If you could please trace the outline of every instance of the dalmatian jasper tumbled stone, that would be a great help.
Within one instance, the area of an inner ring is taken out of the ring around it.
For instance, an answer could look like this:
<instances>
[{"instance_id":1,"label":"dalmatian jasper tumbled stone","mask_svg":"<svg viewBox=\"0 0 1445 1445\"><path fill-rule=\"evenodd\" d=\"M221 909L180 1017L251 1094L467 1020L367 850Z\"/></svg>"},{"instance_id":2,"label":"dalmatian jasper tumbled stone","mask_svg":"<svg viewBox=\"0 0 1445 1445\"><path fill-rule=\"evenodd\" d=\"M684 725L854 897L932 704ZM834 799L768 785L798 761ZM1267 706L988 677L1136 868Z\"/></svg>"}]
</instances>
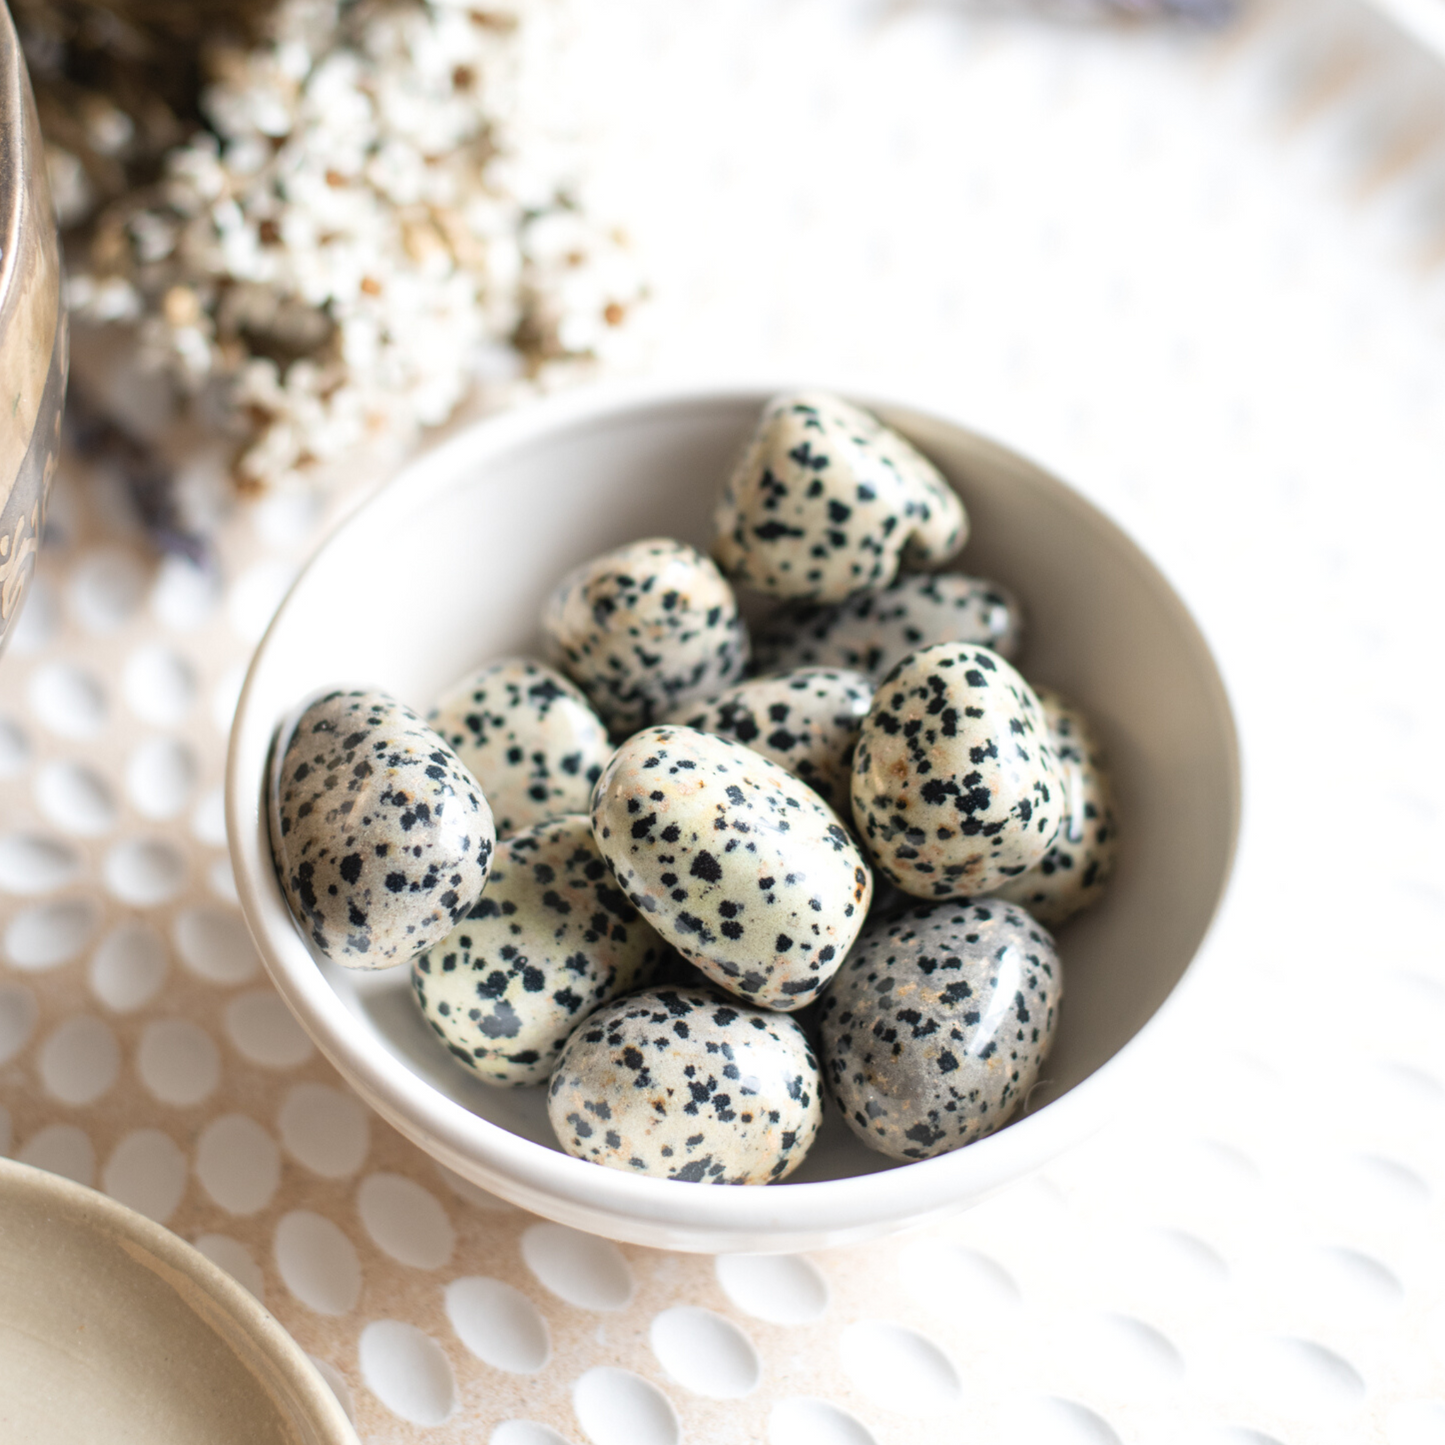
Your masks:
<instances>
[{"instance_id":1,"label":"dalmatian jasper tumbled stone","mask_svg":"<svg viewBox=\"0 0 1445 1445\"><path fill-rule=\"evenodd\" d=\"M449 743L483 789L492 810L498 838L504 838L545 819L587 810L593 787L612 750L606 728L574 685L555 671L531 659L517 657L499 660L474 672L447 691L428 715L426 720Z\"/></svg>"},{"instance_id":2,"label":"dalmatian jasper tumbled stone","mask_svg":"<svg viewBox=\"0 0 1445 1445\"><path fill-rule=\"evenodd\" d=\"M918 897L948 898L987 893L1028 870L1046 854L1059 827L1064 804L1062 772L1047 736L1047 726L1039 699L1009 663L985 647L946 642L921 649L895 668L879 687L856 749L852 793L854 821L879 871L904 891Z\"/></svg>"},{"instance_id":3,"label":"dalmatian jasper tumbled stone","mask_svg":"<svg viewBox=\"0 0 1445 1445\"><path fill-rule=\"evenodd\" d=\"M1022 905L1039 922L1052 929L1099 899L1112 872L1117 844L1110 784L1092 728L1082 711L1050 689L1038 688L1037 692L1063 773L1065 805L1063 819L1054 842L1042 859L1026 872L997 890L991 895Z\"/></svg>"},{"instance_id":4,"label":"dalmatian jasper tumbled stone","mask_svg":"<svg viewBox=\"0 0 1445 1445\"><path fill-rule=\"evenodd\" d=\"M350 967L373 969L399 964L446 935L477 899L486 881L495 843L492 814L480 789L446 742L409 709L381 691L338 691L319 699L304 711L287 745L277 781L271 838L274 863L290 908L316 947L326 956Z\"/></svg>"},{"instance_id":5,"label":"dalmatian jasper tumbled stone","mask_svg":"<svg viewBox=\"0 0 1445 1445\"><path fill-rule=\"evenodd\" d=\"M865 1144L897 1160L923 1159L963 1146L1001 1126L1034 1085L1056 1029L1062 988L1060 964L1050 935L1021 909L992 899L920 905L889 921L868 926L820 1004L821 1056L830 1090L850 1128Z\"/></svg>"},{"instance_id":6,"label":"dalmatian jasper tumbled stone","mask_svg":"<svg viewBox=\"0 0 1445 1445\"><path fill-rule=\"evenodd\" d=\"M830 807L846 817L849 810L852 753L873 696L873 683L859 673L840 669L806 668L778 676L747 681L703 703L680 709L666 721L734 739L779 764L818 793Z\"/></svg>"},{"instance_id":7,"label":"dalmatian jasper tumbled stone","mask_svg":"<svg viewBox=\"0 0 1445 1445\"><path fill-rule=\"evenodd\" d=\"M766 405L754 436L725 486L715 514L713 553L729 578L772 596L833 602L892 581L902 561L917 568L949 559L967 540L967 521L963 506L938 469L901 436L858 407L826 393L810 392L779 396Z\"/></svg>"},{"instance_id":8,"label":"dalmatian jasper tumbled stone","mask_svg":"<svg viewBox=\"0 0 1445 1445\"><path fill-rule=\"evenodd\" d=\"M1009 659L1018 652L1022 612L1011 593L994 583L957 574L905 574L880 591L863 593L837 605L796 603L785 606L754 632L753 663L756 671L769 673L814 666L852 669L869 675L876 684L909 654L926 645L952 640L983 645Z\"/></svg>"},{"instance_id":9,"label":"dalmatian jasper tumbled stone","mask_svg":"<svg viewBox=\"0 0 1445 1445\"><path fill-rule=\"evenodd\" d=\"M499 844L483 895L447 937L412 960L412 983L424 1016L452 1054L487 1082L521 1086L545 1081L572 1030L597 1006L650 979L666 947L628 902L594 843L589 817L579 814L542 823Z\"/></svg>"},{"instance_id":10,"label":"dalmatian jasper tumbled stone","mask_svg":"<svg viewBox=\"0 0 1445 1445\"><path fill-rule=\"evenodd\" d=\"M872 893L872 877L852 836L816 794L780 766L730 739L675 726L656 726L632 736L618 749L599 782L591 812L598 845L631 900L663 938L713 982L748 1002L783 1011L799 1009L812 1000L841 963L865 919Z\"/></svg>"},{"instance_id":11,"label":"dalmatian jasper tumbled stone","mask_svg":"<svg viewBox=\"0 0 1445 1445\"><path fill-rule=\"evenodd\" d=\"M686 702L711 695L741 675L749 654L749 641L732 590L715 565L691 547L670 539L650 539L616 549L577 568L557 586L544 608L542 627L554 660L581 689L612 732L621 735L651 723Z\"/></svg>"},{"instance_id":12,"label":"dalmatian jasper tumbled stone","mask_svg":"<svg viewBox=\"0 0 1445 1445\"><path fill-rule=\"evenodd\" d=\"M804 1159L818 1131L821 1115L819 1071L807 1039L793 1019L723 998L710 989L664 988L641 991L601 1008L573 1033L552 1076L547 1111L560 1144L568 1154L611 1167L678 1180L714 1184L766 1184L785 1177Z\"/></svg>"}]
</instances>

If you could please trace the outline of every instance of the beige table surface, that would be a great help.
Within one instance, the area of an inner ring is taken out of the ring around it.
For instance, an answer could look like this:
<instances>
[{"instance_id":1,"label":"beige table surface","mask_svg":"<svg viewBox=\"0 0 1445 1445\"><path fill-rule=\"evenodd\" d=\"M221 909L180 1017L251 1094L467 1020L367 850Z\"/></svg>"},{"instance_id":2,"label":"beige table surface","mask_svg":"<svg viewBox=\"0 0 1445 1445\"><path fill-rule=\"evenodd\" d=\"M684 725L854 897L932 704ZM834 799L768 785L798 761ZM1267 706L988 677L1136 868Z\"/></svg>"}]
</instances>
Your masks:
<instances>
[{"instance_id":1,"label":"beige table surface","mask_svg":"<svg viewBox=\"0 0 1445 1445\"><path fill-rule=\"evenodd\" d=\"M66 468L34 594L0 674L0 1149L104 1189L190 1238L261 1297L321 1365L369 1442L850 1445L903 1441L1390 1443L1445 1442L1445 989L1438 577L1445 456L1442 74L1351 3L1272 4L1237 35L1197 40L980 21L951 4L619 0L579 21L574 74L608 121L592 141L596 188L633 221L657 284L647 363L662 373L818 376L945 407L1051 464L1120 518L1175 578L1216 644L1239 708L1249 803L1236 890L1211 952L1181 1067L1095 1143L953 1224L851 1251L769 1261L681 1257L572 1236L453 1182L353 1099L292 1023L262 974L234 902L219 799L226 733L245 658L336 499L278 495L227 523L212 576L145 549L110 478Z\"/></svg>"}]
</instances>

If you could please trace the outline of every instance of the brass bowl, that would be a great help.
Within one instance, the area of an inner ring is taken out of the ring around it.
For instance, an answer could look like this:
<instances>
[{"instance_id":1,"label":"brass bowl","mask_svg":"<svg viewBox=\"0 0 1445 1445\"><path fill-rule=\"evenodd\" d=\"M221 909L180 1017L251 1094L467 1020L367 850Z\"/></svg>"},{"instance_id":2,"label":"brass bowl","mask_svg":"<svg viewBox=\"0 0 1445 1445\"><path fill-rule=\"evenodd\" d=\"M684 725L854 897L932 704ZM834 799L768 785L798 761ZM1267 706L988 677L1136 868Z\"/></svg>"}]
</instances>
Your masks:
<instances>
[{"instance_id":1,"label":"brass bowl","mask_svg":"<svg viewBox=\"0 0 1445 1445\"><path fill-rule=\"evenodd\" d=\"M4 646L21 606L43 526L47 494L57 458L68 365L68 330L62 302L60 253L36 109L18 39L6 5L0 0L0 650Z\"/></svg>"}]
</instances>

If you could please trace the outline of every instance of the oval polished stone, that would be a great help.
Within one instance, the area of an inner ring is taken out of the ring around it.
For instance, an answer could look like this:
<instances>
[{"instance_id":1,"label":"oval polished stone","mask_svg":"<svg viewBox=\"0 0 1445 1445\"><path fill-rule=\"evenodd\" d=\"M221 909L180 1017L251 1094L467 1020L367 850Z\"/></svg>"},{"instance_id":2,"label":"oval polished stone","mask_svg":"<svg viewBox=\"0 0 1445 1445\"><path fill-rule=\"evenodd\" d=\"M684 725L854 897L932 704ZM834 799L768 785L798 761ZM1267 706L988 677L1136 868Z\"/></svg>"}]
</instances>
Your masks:
<instances>
[{"instance_id":1,"label":"oval polished stone","mask_svg":"<svg viewBox=\"0 0 1445 1445\"><path fill-rule=\"evenodd\" d=\"M958 641L986 646L1010 660L1019 648L1023 618L1018 602L1009 591L992 582L958 574L905 574L881 590L862 593L839 604L795 603L781 608L754 631L754 664L756 671L770 673L805 667L844 668L866 673L875 685L911 653L931 644Z\"/></svg>"},{"instance_id":2,"label":"oval polished stone","mask_svg":"<svg viewBox=\"0 0 1445 1445\"><path fill-rule=\"evenodd\" d=\"M850 1128L866 1145L899 1160L923 1159L960 1147L1000 1127L1032 1088L1054 1036L1062 993L1062 974L1051 936L1020 908L990 899L924 904L866 930L824 995L819 1010L821 1053L830 1090Z\"/></svg>"},{"instance_id":3,"label":"oval polished stone","mask_svg":"<svg viewBox=\"0 0 1445 1445\"><path fill-rule=\"evenodd\" d=\"M272 825L273 860L291 911L316 948L349 968L383 968L402 962L446 935L477 899L486 880L495 842L492 815L481 790L449 746L409 708L378 691L335 692L312 703L300 717L281 762Z\"/></svg>"},{"instance_id":4,"label":"oval polished stone","mask_svg":"<svg viewBox=\"0 0 1445 1445\"><path fill-rule=\"evenodd\" d=\"M873 683L860 673L831 668L804 668L790 673L748 680L702 703L680 709L667 721L736 740L773 761L810 786L830 807L846 816L849 808L852 757L862 723L872 702Z\"/></svg>"},{"instance_id":5,"label":"oval polished stone","mask_svg":"<svg viewBox=\"0 0 1445 1445\"><path fill-rule=\"evenodd\" d=\"M1053 691L1040 687L1037 692L1064 777L1065 808L1062 822L1053 844L1041 860L1023 874L1000 887L991 895L1019 904L1044 926L1054 928L1099 900L1112 873L1117 849L1117 832L1110 781L1093 728L1082 711Z\"/></svg>"},{"instance_id":6,"label":"oval polished stone","mask_svg":"<svg viewBox=\"0 0 1445 1445\"><path fill-rule=\"evenodd\" d=\"M919 650L897 667L879 687L855 752L852 797L854 822L879 871L904 892L926 898L970 896L985 893L1025 872L1044 856L1057 833L1064 804L1063 779L1038 698L1011 665L987 648L948 642Z\"/></svg>"},{"instance_id":7,"label":"oval polished stone","mask_svg":"<svg viewBox=\"0 0 1445 1445\"><path fill-rule=\"evenodd\" d=\"M443 736L483 789L494 817L498 838L504 838L547 819L587 810L595 783L612 750L606 728L574 685L552 669L527 657L510 657L486 665L450 687L427 716L427 723Z\"/></svg>"},{"instance_id":8,"label":"oval polished stone","mask_svg":"<svg viewBox=\"0 0 1445 1445\"><path fill-rule=\"evenodd\" d=\"M672 539L654 538L623 546L585 563L566 576L548 599L541 624L551 658L579 687L613 733L623 734L652 723L682 704L711 695L741 675L749 654L749 639L731 588L714 563L690 546Z\"/></svg>"},{"instance_id":9,"label":"oval polished stone","mask_svg":"<svg viewBox=\"0 0 1445 1445\"><path fill-rule=\"evenodd\" d=\"M745 453L725 485L715 513L713 552L724 572L736 581L772 596L832 602L892 581L901 563L920 567L947 560L963 546L969 529L963 505L936 467L899 434L862 409L823 391L780 395L767 404Z\"/></svg>"},{"instance_id":10,"label":"oval polished stone","mask_svg":"<svg viewBox=\"0 0 1445 1445\"><path fill-rule=\"evenodd\" d=\"M568 1154L614 1168L692 1182L715 1184L765 1184L784 1177L803 1161L822 1121L817 1063L802 1031L793 1019L723 998L711 989L663 988L638 992L598 1010L572 1035L549 1086L548 1113L559 1141Z\"/></svg>"},{"instance_id":11,"label":"oval polished stone","mask_svg":"<svg viewBox=\"0 0 1445 1445\"><path fill-rule=\"evenodd\" d=\"M713 982L751 1002L786 1012L806 1006L837 968L864 922L872 892L872 877L851 834L815 793L775 763L729 739L675 726L657 726L636 734L618 749L598 785L592 816L598 845L631 900L659 933Z\"/></svg>"},{"instance_id":12,"label":"oval polished stone","mask_svg":"<svg viewBox=\"0 0 1445 1445\"><path fill-rule=\"evenodd\" d=\"M412 986L426 1020L454 1056L486 1082L522 1086L545 1081L569 1035L593 1009L651 977L668 949L628 900L594 842L589 817L578 815L547 821L500 843L482 896L447 937L412 960Z\"/></svg>"}]
</instances>

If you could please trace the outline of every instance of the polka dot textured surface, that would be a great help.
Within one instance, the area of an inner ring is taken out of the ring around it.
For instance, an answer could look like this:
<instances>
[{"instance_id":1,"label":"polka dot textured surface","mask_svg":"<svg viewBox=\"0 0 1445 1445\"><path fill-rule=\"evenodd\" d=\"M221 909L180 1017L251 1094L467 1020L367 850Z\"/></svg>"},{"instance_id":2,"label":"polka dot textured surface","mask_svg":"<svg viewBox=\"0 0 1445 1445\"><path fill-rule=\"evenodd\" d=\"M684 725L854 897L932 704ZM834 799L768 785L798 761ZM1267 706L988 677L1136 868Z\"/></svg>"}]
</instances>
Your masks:
<instances>
[{"instance_id":1,"label":"polka dot textured surface","mask_svg":"<svg viewBox=\"0 0 1445 1445\"><path fill-rule=\"evenodd\" d=\"M1350 0L1260 0L1244 27L1219 36L988 22L964 6L621 0L578 10L569 53L581 102L602 76L611 110L593 159L650 254L659 371L786 375L903 397L961 415L1049 464L1122 520L1174 578L1215 644L1237 702L1252 790L1238 878L1173 1071L1127 1119L1065 1161L963 1216L896 1240L816 1256L699 1258L613 1245L507 1207L436 1167L351 1097L269 989L231 893L218 791L230 719L253 641L324 521L322 506L278 503L225 524L213 568L153 556L121 525L115 478L66 463L29 607L0 666L0 1149L109 1192L190 1239L264 1301L314 1358L370 1445L731 1445L886 1445L1010 1438L1050 1445L1335 1445L1445 1440L1445 1149L1443 897L1431 870L1445 809L1439 770L1419 767L1440 715L1423 685L1445 427L1438 394L1445 238L1433 190L1445 160L1438 71ZM1354 698L1351 728L1375 741L1370 817L1390 849L1352 857L1349 908L1309 849L1279 852L1279 819L1320 832L1336 819L1299 778L1338 776L1337 738L1299 719L1341 660L1409 683ZM1340 1004L1370 987L1341 1047ZM635 181L674 176L663 198Z\"/></svg>"}]
</instances>

